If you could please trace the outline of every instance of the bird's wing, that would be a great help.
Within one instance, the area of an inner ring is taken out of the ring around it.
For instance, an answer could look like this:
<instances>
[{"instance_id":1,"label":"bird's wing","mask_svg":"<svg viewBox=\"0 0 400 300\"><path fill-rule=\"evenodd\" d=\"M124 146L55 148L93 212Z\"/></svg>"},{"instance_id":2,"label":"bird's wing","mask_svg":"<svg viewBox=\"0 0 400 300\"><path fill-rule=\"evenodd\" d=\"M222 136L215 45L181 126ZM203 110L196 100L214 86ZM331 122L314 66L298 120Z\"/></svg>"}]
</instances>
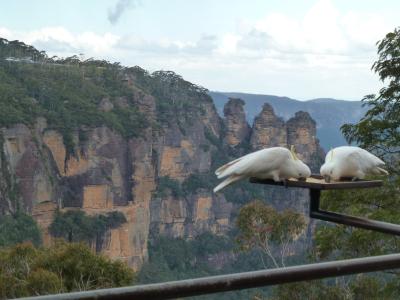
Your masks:
<instances>
[{"instance_id":1,"label":"bird's wing","mask_svg":"<svg viewBox=\"0 0 400 300\"><path fill-rule=\"evenodd\" d=\"M364 170L363 159L363 155L361 155L361 153L357 151L352 151L354 152L349 153L344 161L347 169L356 170L360 169L363 170Z\"/></svg>"},{"instance_id":2,"label":"bird's wing","mask_svg":"<svg viewBox=\"0 0 400 300\"><path fill-rule=\"evenodd\" d=\"M385 164L382 160L366 150L362 149L359 149L361 150L357 152L361 155L360 161L361 159L361 165L366 168L370 168L381 167L385 165Z\"/></svg>"},{"instance_id":3,"label":"bird's wing","mask_svg":"<svg viewBox=\"0 0 400 300\"><path fill-rule=\"evenodd\" d=\"M385 164L384 160L383 162L382 160L371 153L369 152L367 152L369 159L375 166L384 166Z\"/></svg>"},{"instance_id":4,"label":"bird's wing","mask_svg":"<svg viewBox=\"0 0 400 300\"><path fill-rule=\"evenodd\" d=\"M239 161L245 157L244 155L243 157L241 157L232 161L227 163L224 165L220 167L215 171L215 175L220 176L222 173L223 172L228 168Z\"/></svg>"},{"instance_id":5,"label":"bird's wing","mask_svg":"<svg viewBox=\"0 0 400 300\"><path fill-rule=\"evenodd\" d=\"M231 162L217 170L224 168L221 172L217 172L219 173L218 178L222 178L233 174L240 175L246 175L250 176L270 171L279 168L286 159L291 159L289 150L285 151L281 149L264 149L256 152L251 153Z\"/></svg>"},{"instance_id":6,"label":"bird's wing","mask_svg":"<svg viewBox=\"0 0 400 300\"><path fill-rule=\"evenodd\" d=\"M360 148L359 150L353 152L347 156L346 163L347 167L354 168L358 169L366 174L388 174L388 172L381 168L386 164L382 160L365 150Z\"/></svg>"},{"instance_id":7,"label":"bird's wing","mask_svg":"<svg viewBox=\"0 0 400 300\"><path fill-rule=\"evenodd\" d=\"M362 165L363 169L364 167L365 172L370 173L377 175L389 175L388 171L382 168L385 166L385 162L371 153L365 150L364 151L364 157Z\"/></svg>"}]
</instances>

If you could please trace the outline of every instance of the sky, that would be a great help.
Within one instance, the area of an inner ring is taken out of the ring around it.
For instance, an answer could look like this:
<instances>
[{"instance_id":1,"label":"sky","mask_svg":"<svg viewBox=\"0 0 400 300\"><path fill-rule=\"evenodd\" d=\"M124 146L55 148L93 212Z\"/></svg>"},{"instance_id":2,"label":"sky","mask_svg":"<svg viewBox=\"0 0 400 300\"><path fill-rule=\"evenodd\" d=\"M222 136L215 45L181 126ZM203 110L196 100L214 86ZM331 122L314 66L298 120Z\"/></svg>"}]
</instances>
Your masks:
<instances>
[{"instance_id":1,"label":"sky","mask_svg":"<svg viewBox=\"0 0 400 300\"><path fill-rule=\"evenodd\" d=\"M158 70L172 70L187 80L213 91L240 92L286 96L302 100L327 97L348 100L360 100L364 95L377 92L382 84L371 70L372 63L377 59L376 42L399 25L400 1L396 0L246 0L88 0L84 1L38 0L32 1L14 0L0 2L0 37L12 40L20 40L52 55L64 57L82 53L87 58L106 59L127 66L139 66L151 72Z\"/></svg>"}]
</instances>

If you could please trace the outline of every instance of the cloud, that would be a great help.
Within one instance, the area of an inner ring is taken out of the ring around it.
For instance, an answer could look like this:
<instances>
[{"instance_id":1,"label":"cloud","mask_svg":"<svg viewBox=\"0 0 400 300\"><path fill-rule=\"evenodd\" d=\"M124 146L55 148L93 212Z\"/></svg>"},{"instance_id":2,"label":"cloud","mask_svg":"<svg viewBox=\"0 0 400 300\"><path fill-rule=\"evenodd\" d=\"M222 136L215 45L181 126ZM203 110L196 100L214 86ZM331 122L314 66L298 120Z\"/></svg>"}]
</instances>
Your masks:
<instances>
[{"instance_id":1,"label":"cloud","mask_svg":"<svg viewBox=\"0 0 400 300\"><path fill-rule=\"evenodd\" d=\"M22 32L20 31L12 31L8 29L0 29L0 35L3 36L3 32L8 33L3 37L10 39L17 39L27 44L33 45L40 50L44 50L51 55L67 56L82 53L94 56L98 55L103 56L112 50L119 40L119 36L110 33L98 34L91 32L74 33L63 27L46 27L36 30Z\"/></svg>"},{"instance_id":2,"label":"cloud","mask_svg":"<svg viewBox=\"0 0 400 300\"><path fill-rule=\"evenodd\" d=\"M362 56L365 52L374 53L376 49L375 42L382 37L395 26L386 20L381 16L376 14L356 12L351 12L342 13L335 8L331 1L327 0L320 0L315 3L303 17L299 18L295 18L279 13L270 13L260 20L254 22L252 26L247 25L248 31L243 33L237 50L239 53L241 49L262 49L266 48L275 50L281 53L297 53L300 55L307 55L314 54L317 56L321 55Z\"/></svg>"},{"instance_id":3,"label":"cloud","mask_svg":"<svg viewBox=\"0 0 400 300\"><path fill-rule=\"evenodd\" d=\"M113 8L109 8L108 13L108 19L111 24L116 24L119 20L121 16L126 10L134 8L140 5L140 0L118 0L118 1Z\"/></svg>"},{"instance_id":4,"label":"cloud","mask_svg":"<svg viewBox=\"0 0 400 300\"><path fill-rule=\"evenodd\" d=\"M5 28L0 28L0 34L11 39L19 39L29 44L33 44L45 50L59 54L74 52L102 56L108 55L112 57L113 53L120 53L114 58L124 57L124 64L134 55L141 57L150 57L155 58L159 61L168 61L173 55L178 55L188 61L197 60L201 57L212 66L217 62L244 64L261 61L274 67L291 68L318 67L337 68L347 64L360 67L364 64L369 64L376 51L375 42L393 28L382 16L375 14L365 14L358 12L341 12L337 10L330 0L319 0L302 16L296 17L274 12L269 13L259 20L239 20L235 30L218 35L208 34L188 39L171 38L167 36L154 38L146 36L128 34L121 36L106 32L101 34L88 31L78 33L74 33L63 27L47 27L25 32L15 32ZM116 22L124 10L138 5L138 0L119 0L110 12L110 21Z\"/></svg>"},{"instance_id":5,"label":"cloud","mask_svg":"<svg viewBox=\"0 0 400 300\"><path fill-rule=\"evenodd\" d=\"M359 11L339 11L330 0L319 0L304 14L297 17L277 12L269 12L263 17L257 20L238 20L236 25L227 32L218 34L208 33L199 36L181 37L141 35L137 34L116 35L109 32L97 33L89 31L83 32L73 32L63 27L48 27L22 32L0 27L0 36L10 39L18 39L46 51L51 55L67 56L83 53L88 57L118 61L127 66L138 65L151 71L162 69L174 70L189 80L211 89L226 90L233 90L284 95L303 98L324 97L331 97L360 99L363 95L373 91L377 87L379 82L370 71L370 66L376 58L376 42L395 27L388 18L376 13L363 13ZM137 5L138 1L121 1L110 11L111 21L115 23L124 11Z\"/></svg>"},{"instance_id":6,"label":"cloud","mask_svg":"<svg viewBox=\"0 0 400 300\"><path fill-rule=\"evenodd\" d=\"M270 12L260 19L256 20L239 20L237 26L237 31L226 34L219 38L218 51L214 51L214 58L218 61L234 62L242 65L242 69L247 68L265 68L278 74L282 72L313 72L318 73L335 72L344 79L343 74L353 74L357 68L370 73L370 67L376 58L376 41L380 39L388 32L394 28L394 24L382 15L375 13L364 13L360 11L339 11L330 0L321 0L315 2L304 15L296 17L276 12Z\"/></svg>"},{"instance_id":7,"label":"cloud","mask_svg":"<svg viewBox=\"0 0 400 300\"><path fill-rule=\"evenodd\" d=\"M218 47L218 37L214 35L202 35L199 39L194 41L190 40L179 40L166 38L162 38L157 40L153 40L131 35L120 38L116 46L116 47L125 51L133 52L136 54L155 56L153 55L164 56L181 55L206 56L211 55L214 50Z\"/></svg>"},{"instance_id":8,"label":"cloud","mask_svg":"<svg viewBox=\"0 0 400 300\"><path fill-rule=\"evenodd\" d=\"M2 27L0 27L0 37L3 38L7 39L11 39L12 35L11 31L9 29Z\"/></svg>"}]
</instances>

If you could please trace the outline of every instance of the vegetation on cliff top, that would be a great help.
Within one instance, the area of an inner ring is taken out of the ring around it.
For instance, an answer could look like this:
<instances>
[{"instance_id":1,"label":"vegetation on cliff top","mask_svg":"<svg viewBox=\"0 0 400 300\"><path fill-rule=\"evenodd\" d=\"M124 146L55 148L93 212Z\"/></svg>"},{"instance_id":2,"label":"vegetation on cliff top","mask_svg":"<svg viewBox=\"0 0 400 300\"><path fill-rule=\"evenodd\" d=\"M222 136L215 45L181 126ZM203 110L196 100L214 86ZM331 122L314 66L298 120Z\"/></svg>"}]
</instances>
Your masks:
<instances>
[{"instance_id":1,"label":"vegetation on cliff top","mask_svg":"<svg viewBox=\"0 0 400 300\"><path fill-rule=\"evenodd\" d=\"M177 118L180 125L190 121L192 115L204 112L202 102L212 102L205 89L184 80L177 74L167 71L160 71L150 74L146 71L138 67L126 68L117 63L92 59L82 60L76 56L66 58L48 57L45 52L40 52L34 48L18 41L8 41L0 38L0 127L7 126L18 123L32 125L39 116L46 118L49 128L55 129L62 133L68 154L73 154L74 143L72 136L73 132L86 127L108 126L127 138L140 136L144 128L152 125L152 120L140 112L134 98L135 92L143 92L156 98L157 123L163 124ZM109 109L100 109L102 99L107 99L113 106ZM121 98L125 104L121 106Z\"/></svg>"}]
</instances>

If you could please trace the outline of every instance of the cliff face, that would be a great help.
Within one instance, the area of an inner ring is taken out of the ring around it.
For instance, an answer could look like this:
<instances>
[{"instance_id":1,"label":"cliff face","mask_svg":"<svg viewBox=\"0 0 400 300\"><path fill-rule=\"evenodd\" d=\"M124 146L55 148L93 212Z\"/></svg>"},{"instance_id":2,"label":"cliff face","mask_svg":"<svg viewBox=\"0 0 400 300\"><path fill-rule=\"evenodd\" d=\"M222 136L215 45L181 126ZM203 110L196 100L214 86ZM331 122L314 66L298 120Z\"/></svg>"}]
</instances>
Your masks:
<instances>
[{"instance_id":1,"label":"cliff face","mask_svg":"<svg viewBox=\"0 0 400 300\"><path fill-rule=\"evenodd\" d=\"M257 150L268 147L278 146L290 148L291 145L295 145L300 158L309 165L314 171L318 172L317 168L324 154L322 149L316 136L316 123L307 112L299 111L290 119L286 123L283 119L276 116L271 105L265 103L261 112L254 120L250 142L253 149Z\"/></svg>"},{"instance_id":2,"label":"cliff face","mask_svg":"<svg viewBox=\"0 0 400 300\"><path fill-rule=\"evenodd\" d=\"M267 104L256 119L252 128L246 123L242 100L232 98L225 107L225 120L219 117L211 100L204 90L189 83L171 72L157 72L150 76L142 70L127 70L121 80L124 91L121 95L99 98L96 108L106 119L113 121L111 114L118 111L122 114L129 109L144 114L149 125L136 134L129 132L124 135L119 131L105 125L91 126L81 124L71 131L70 141L66 140L65 132L51 125L42 117L37 117L32 125L14 124L1 128L0 137L0 214L6 214L21 209L31 214L42 228L44 244L53 242L48 229L54 218L54 212L81 209L91 216L112 211L119 211L125 215L127 222L118 228L107 231L102 240L101 251L111 257L125 260L133 269L138 269L147 258L147 245L150 238L161 234L173 237L191 238L207 230L221 235L233 226L233 216L240 204L231 197L239 195L242 203L253 199L243 188L232 193L214 195L212 188L215 183L214 169L219 165L244 153L265 147L295 145L300 155L307 162L312 162L320 153L318 142L315 137L315 122L305 113L299 113L286 123L276 117L271 107ZM284 195L272 190L266 193L271 200L284 199ZM288 198L297 199L302 195L294 193ZM124 122L133 121L127 117Z\"/></svg>"},{"instance_id":3,"label":"cliff face","mask_svg":"<svg viewBox=\"0 0 400 300\"><path fill-rule=\"evenodd\" d=\"M287 121L287 131L288 145L296 145L296 149L299 153L299 157L306 162L307 162L312 170L317 173L319 172L319 168L324 158L324 152L320 145L318 140L316 137L316 123L310 116L307 112L300 111L295 114L295 116Z\"/></svg>"},{"instance_id":4,"label":"cliff face","mask_svg":"<svg viewBox=\"0 0 400 300\"><path fill-rule=\"evenodd\" d=\"M258 150L267 147L278 146L287 147L287 136L286 125L283 119L278 117L274 113L273 108L269 104L265 103L260 114L255 118L250 142L253 149L257 149Z\"/></svg>"},{"instance_id":5,"label":"cliff face","mask_svg":"<svg viewBox=\"0 0 400 300\"><path fill-rule=\"evenodd\" d=\"M51 223L56 209L67 210L73 208L80 208L90 215L103 213L114 210L122 212L128 221L120 228L111 230L107 235L103 247L103 251L112 257L126 260L133 268L138 268L146 258L150 215L149 208L151 193L155 186L155 179L154 168L151 163L151 151L144 139L134 139L127 141L117 134L106 127L95 128L87 131L88 140L75 148L76 155L67 158L62 136L54 130L46 130L46 126L30 129L23 125L18 125L3 130L3 150L7 159L8 167L18 191L18 199L26 211L30 212L38 222L44 234L43 239L45 244L51 243L51 238L48 232L48 227ZM16 210L15 205L10 202L9 211Z\"/></svg>"},{"instance_id":6,"label":"cliff face","mask_svg":"<svg viewBox=\"0 0 400 300\"><path fill-rule=\"evenodd\" d=\"M80 126L72 133L73 149L67 149L65 138L61 132L49 126L44 118L38 118L34 126L18 124L1 129L2 147L0 161L2 178L0 188L0 205L2 214L9 213L22 209L34 217L43 231L43 240L46 245L52 242L48 229L53 220L55 210L81 209L89 215L103 214L110 211L119 211L125 215L127 222L117 229L108 230L103 239L102 252L114 258L122 259L136 270L147 258L147 246L151 228L153 234L164 234L175 237L191 237L205 231L221 234L229 228L232 205L222 196L215 196L211 191L198 185L176 196L168 187L164 194L157 193L159 182L166 178L179 186L183 184L194 174L203 175L211 171L211 154L216 148L208 139L220 137L222 122L216 113L213 103L205 93L202 100L192 96L192 103L199 99L200 105L184 109L171 105L165 113L169 114L172 108L176 110L166 121L162 119L161 104L151 95L135 86L135 76L128 74L128 82L132 94L111 100L107 98L100 99L98 111L111 112L119 107L126 109L133 107L144 114L151 125L140 133L140 137L125 138L119 133L105 126L95 127ZM166 96L170 96L171 91L162 89ZM177 79L168 77L164 80Z\"/></svg>"},{"instance_id":7,"label":"cliff face","mask_svg":"<svg viewBox=\"0 0 400 300\"><path fill-rule=\"evenodd\" d=\"M224 107L224 113L225 119L224 121L226 129L225 142L230 146L235 146L241 143L246 137L247 139L251 130L247 122L243 106L245 105L244 101L238 98L230 98Z\"/></svg>"},{"instance_id":8,"label":"cliff face","mask_svg":"<svg viewBox=\"0 0 400 300\"><path fill-rule=\"evenodd\" d=\"M263 147L296 145L300 156L309 162L312 158L310 154L318 154L318 143L315 138L315 124L306 113L299 113L286 124L276 116L267 104L256 120L251 133L243 117L242 103L235 99L230 102L226 110L226 135L222 135L221 123L211 102L204 105L206 113L185 124L183 133L175 119L168 125L156 130L148 128L142 137L125 140L122 136L106 127L101 127L85 130L86 140L79 141L78 130L74 135L75 144L74 155L68 157L62 135L55 130L48 129L45 120L39 119L33 129L21 124L2 129L3 143L2 172L8 172L15 187L2 184L2 212L16 210L13 201L20 201L26 211L30 212L38 222L44 233L44 243L50 243L52 239L48 232L55 210L81 209L90 215L103 213L113 210L122 212L128 221L119 228L110 230L105 236L102 251L111 257L123 259L136 269L146 260L149 233L188 238L205 231L222 234L232 226L232 213L235 206L222 195L214 195L210 189L199 186L185 193L175 194L169 189L163 195L155 194L160 178L167 178L182 185L194 174L212 176L212 152L217 150L206 134L214 135L231 147L237 145L251 135L251 144L255 150ZM155 107L154 98L143 95L134 95L137 105L151 117L155 119ZM18 190L18 198L12 199L3 195L13 188ZM274 192L273 199L282 198ZM299 198L297 194L290 198Z\"/></svg>"}]
</instances>

